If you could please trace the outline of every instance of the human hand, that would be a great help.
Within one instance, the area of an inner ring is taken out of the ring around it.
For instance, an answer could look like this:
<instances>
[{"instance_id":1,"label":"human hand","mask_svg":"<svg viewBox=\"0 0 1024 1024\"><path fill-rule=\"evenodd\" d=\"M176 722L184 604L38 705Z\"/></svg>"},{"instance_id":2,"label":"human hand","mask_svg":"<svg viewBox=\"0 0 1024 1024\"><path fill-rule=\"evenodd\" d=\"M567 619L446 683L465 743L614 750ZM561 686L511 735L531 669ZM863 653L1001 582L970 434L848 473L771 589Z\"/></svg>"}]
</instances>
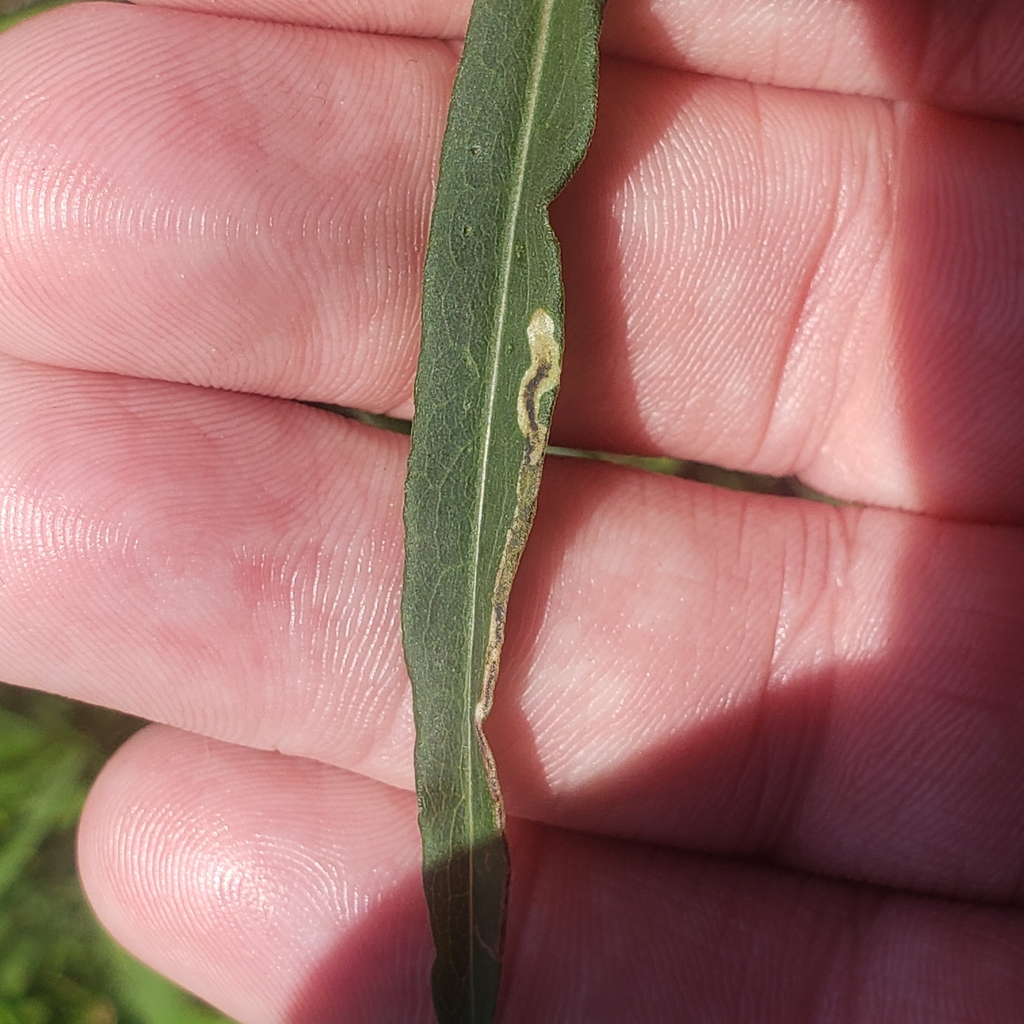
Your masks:
<instances>
[{"instance_id":1,"label":"human hand","mask_svg":"<svg viewBox=\"0 0 1024 1024\"><path fill-rule=\"evenodd\" d=\"M611 0L598 128L588 160L553 212L566 260L567 342L556 444L691 458L801 479L866 509L735 493L596 463L551 459L512 605L500 686L489 728L512 821L513 883L503 1021L1017 1022L1021 1005L1024 721L1019 698L1024 584L1024 351L1021 16L1011 3L937 10L872 0L802 4ZM454 51L466 4L196 0L163 5L278 20L278 24L120 5L67 8L0 36L0 480L0 678L127 710L163 723L134 737L98 780L80 826L81 873L102 920L134 952L244 1022L429 1021L430 942L421 887L411 768L412 720L397 628L405 441L288 400L300 398L409 415L422 253Z\"/></svg>"}]
</instances>

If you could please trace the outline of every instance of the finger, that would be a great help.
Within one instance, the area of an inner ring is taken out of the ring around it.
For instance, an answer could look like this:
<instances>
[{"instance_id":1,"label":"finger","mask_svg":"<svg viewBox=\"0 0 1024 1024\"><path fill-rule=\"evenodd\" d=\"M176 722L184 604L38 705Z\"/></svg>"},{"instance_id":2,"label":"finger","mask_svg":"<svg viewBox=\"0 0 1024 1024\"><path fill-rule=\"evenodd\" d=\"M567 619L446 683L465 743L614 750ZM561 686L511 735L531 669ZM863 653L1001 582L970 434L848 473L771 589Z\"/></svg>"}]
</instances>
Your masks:
<instances>
[{"instance_id":1,"label":"finger","mask_svg":"<svg viewBox=\"0 0 1024 1024\"><path fill-rule=\"evenodd\" d=\"M1021 833L1014 795L1024 786L1024 760L1018 752L1024 724L1018 684L1019 647L1024 631L1024 539L1017 530L961 525L710 489L616 470L554 463L547 472L535 529L508 617L518 623L505 653L499 698L488 730L512 811L561 825L716 851L754 855L812 871L912 889L1000 901L1021 901Z\"/></svg>"},{"instance_id":2,"label":"finger","mask_svg":"<svg viewBox=\"0 0 1024 1024\"><path fill-rule=\"evenodd\" d=\"M1020 118L1024 112L1024 73L1020 58L1020 42L1024 37L1024 19L1019 4L1006 0L982 4L905 2L888 4L879 0L769 3L764 0L718 0L713 4L691 0L653 0L645 5L618 1L608 4L603 32L604 52L639 61L734 78L794 87L868 94L893 98L912 98L982 114ZM348 0L141 0L142 4L340 28L353 31L451 38L463 34L470 6L468 0L396 0L368 5Z\"/></svg>"},{"instance_id":3,"label":"finger","mask_svg":"<svg viewBox=\"0 0 1024 1024\"><path fill-rule=\"evenodd\" d=\"M412 795L312 762L256 753L155 726L132 739L106 766L87 801L79 827L79 866L89 899L112 934L138 956L242 1022L374 1020L367 997L382 999L381 982L393 982L394 1020L425 1020L426 1002L414 983L429 975L429 934L422 894L411 882L419 877L419 849ZM305 987L316 984L346 952L353 973L336 979L338 1006L325 1015L290 1013ZM369 973L374 953L386 950L389 962Z\"/></svg>"},{"instance_id":4,"label":"finger","mask_svg":"<svg viewBox=\"0 0 1024 1024\"><path fill-rule=\"evenodd\" d=\"M138 380L51 370L3 362L0 377L5 416L0 427L3 497L0 507L0 679L75 696L232 741L287 749L321 744L347 766L408 783L412 725L396 623L401 546L400 514L405 438L368 430L326 413L279 401Z\"/></svg>"},{"instance_id":5,"label":"finger","mask_svg":"<svg viewBox=\"0 0 1024 1024\"><path fill-rule=\"evenodd\" d=\"M561 443L585 448L675 455L777 475L793 474L827 493L856 501L956 517L1018 522L1024 507L1024 479L1013 469L1024 455L1024 416L1017 398L1024 373L1019 337L1024 320L1024 291L1017 281L1024 251L1015 175L1024 155L1024 133L915 108L894 111L878 104L765 90L662 72L606 74L621 86L604 91L598 129L587 160L553 212L566 254L567 337L563 391L555 423Z\"/></svg>"},{"instance_id":6,"label":"finger","mask_svg":"<svg viewBox=\"0 0 1024 1024\"><path fill-rule=\"evenodd\" d=\"M727 77L786 86L915 100L974 113L1020 120L1024 111L1024 70L1019 43L1024 36L1024 14L1013 0L968 5L948 0L859 0L853 3L836 0L810 4L796 0L774 3L763 0L719 0L710 6L697 0L653 0L648 4L613 3L608 5L607 30L611 52L633 58Z\"/></svg>"},{"instance_id":7,"label":"finger","mask_svg":"<svg viewBox=\"0 0 1024 1024\"><path fill-rule=\"evenodd\" d=\"M1020 902L1024 712L1019 699L1024 541L1018 531L740 494L603 466L552 460L548 465L534 532L513 595L500 687L488 727L511 812L559 825L708 850L759 856L821 872L929 891ZM0 565L0 679L73 695L215 737L317 758L410 788L412 721L398 625L404 438L381 434L295 404L163 384L24 367L7 375L0 432L3 490Z\"/></svg>"},{"instance_id":8,"label":"finger","mask_svg":"<svg viewBox=\"0 0 1024 1024\"><path fill-rule=\"evenodd\" d=\"M606 72L597 134L588 161L555 212L565 254L568 315L565 385L555 428L562 443L631 452L664 453L802 479L839 497L949 516L1016 522L1024 515L1024 408L1017 399L1024 380L1024 292L1016 278L1024 257L1019 174L1024 138L1020 129L862 101L767 89L613 65ZM7 90L19 90L29 67L57 66L46 105L0 100L15 116L0 180L7 206L23 215L1 227L0 343L23 358L409 413L426 211L452 57L433 43L330 36L278 26L113 7L14 38ZM321 116L291 117L297 97L315 111L328 72L330 102ZM253 53L238 73L221 71L226 54ZM55 134L65 160L52 159Z\"/></svg>"},{"instance_id":9,"label":"finger","mask_svg":"<svg viewBox=\"0 0 1024 1024\"><path fill-rule=\"evenodd\" d=\"M108 765L88 801L80 830L80 861L87 890L103 921L131 950L243 1022L430 1020L428 982L431 953L419 878L414 799L322 765L227 746L159 728L139 734ZM686 1017L732 1024L753 1021L817 1024L820 1020L1012 1023L1019 1016L1024 939L1019 912L937 901L823 881L545 829L517 827L513 832L513 880L500 1021L673 1021Z\"/></svg>"},{"instance_id":10,"label":"finger","mask_svg":"<svg viewBox=\"0 0 1024 1024\"><path fill-rule=\"evenodd\" d=\"M0 226L1 345L26 359L228 388L381 407L408 400L414 368L419 308L418 281L433 175L455 58L443 44L348 35L107 5L84 6L0 40L0 105L9 120L0 157L0 196L9 215ZM46 101L24 89L46 67Z\"/></svg>"}]
</instances>

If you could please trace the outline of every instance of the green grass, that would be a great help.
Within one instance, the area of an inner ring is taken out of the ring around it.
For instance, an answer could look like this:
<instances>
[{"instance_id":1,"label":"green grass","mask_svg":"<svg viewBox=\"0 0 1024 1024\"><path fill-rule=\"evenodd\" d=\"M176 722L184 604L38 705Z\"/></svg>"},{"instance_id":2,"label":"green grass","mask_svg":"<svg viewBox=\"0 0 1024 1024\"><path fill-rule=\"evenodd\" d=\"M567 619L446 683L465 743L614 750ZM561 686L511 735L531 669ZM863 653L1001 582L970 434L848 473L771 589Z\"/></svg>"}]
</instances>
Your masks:
<instances>
[{"instance_id":1,"label":"green grass","mask_svg":"<svg viewBox=\"0 0 1024 1024\"><path fill-rule=\"evenodd\" d=\"M78 2L78 0L28 0L0 0L0 31L1 31L34 14L73 2Z\"/></svg>"},{"instance_id":2,"label":"green grass","mask_svg":"<svg viewBox=\"0 0 1024 1024\"><path fill-rule=\"evenodd\" d=\"M77 880L74 852L74 831L87 790L106 758L143 723L116 713L43 694L0 684L0 1024L228 1024L226 1019L129 956L107 936L92 914Z\"/></svg>"}]
</instances>

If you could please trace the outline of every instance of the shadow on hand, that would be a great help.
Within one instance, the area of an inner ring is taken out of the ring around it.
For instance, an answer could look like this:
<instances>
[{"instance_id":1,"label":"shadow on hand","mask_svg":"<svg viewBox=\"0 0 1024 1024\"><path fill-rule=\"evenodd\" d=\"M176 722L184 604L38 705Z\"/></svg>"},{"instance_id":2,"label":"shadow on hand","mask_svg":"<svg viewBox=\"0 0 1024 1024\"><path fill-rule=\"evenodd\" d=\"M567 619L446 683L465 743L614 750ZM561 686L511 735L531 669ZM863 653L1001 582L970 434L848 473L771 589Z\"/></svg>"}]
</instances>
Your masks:
<instances>
[{"instance_id":1,"label":"shadow on hand","mask_svg":"<svg viewBox=\"0 0 1024 1024\"><path fill-rule=\"evenodd\" d=\"M1020 173L1024 162L1024 132L1018 124L989 122L977 114L1022 115L1024 83L1020 70L1020 39L997 31L998 21L1010 21L1009 4L982 5L914 0L861 0L873 25L876 53L886 65L898 95L908 101L900 112L905 133L892 184L897 199L893 226L895 293L893 298L904 429L922 504L939 515L993 522L1021 522L1024 499L1024 403L1020 399L1024 361L1024 209Z\"/></svg>"}]
</instances>

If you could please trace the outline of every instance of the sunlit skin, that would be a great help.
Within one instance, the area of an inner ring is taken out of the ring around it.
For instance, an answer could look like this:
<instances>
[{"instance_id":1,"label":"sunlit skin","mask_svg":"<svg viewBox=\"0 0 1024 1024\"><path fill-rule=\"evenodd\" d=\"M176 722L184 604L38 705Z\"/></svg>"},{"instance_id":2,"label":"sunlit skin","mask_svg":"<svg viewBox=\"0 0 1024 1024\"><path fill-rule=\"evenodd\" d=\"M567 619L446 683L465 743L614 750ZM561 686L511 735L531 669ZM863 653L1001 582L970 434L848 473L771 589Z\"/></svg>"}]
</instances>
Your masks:
<instances>
[{"instance_id":1,"label":"sunlit skin","mask_svg":"<svg viewBox=\"0 0 1024 1024\"><path fill-rule=\"evenodd\" d=\"M597 132L586 162L552 212L566 267L566 343L554 444L692 459L801 480L853 503L845 507L738 493L594 462L548 458L535 526L511 599L502 672L487 727L507 804L514 870L501 1021L742 1024L1010 1024L1024 1007L1024 108L1024 5L913 0L609 0ZM467 4L453 0L169 0L63 8L0 35L0 678L129 711L156 721L116 755L97 782L80 825L80 871L100 918L128 949L245 1023L429 1022L430 939L419 876L410 701L398 630L404 437L359 426L291 398L410 415L422 263L437 155Z\"/></svg>"}]
</instances>

